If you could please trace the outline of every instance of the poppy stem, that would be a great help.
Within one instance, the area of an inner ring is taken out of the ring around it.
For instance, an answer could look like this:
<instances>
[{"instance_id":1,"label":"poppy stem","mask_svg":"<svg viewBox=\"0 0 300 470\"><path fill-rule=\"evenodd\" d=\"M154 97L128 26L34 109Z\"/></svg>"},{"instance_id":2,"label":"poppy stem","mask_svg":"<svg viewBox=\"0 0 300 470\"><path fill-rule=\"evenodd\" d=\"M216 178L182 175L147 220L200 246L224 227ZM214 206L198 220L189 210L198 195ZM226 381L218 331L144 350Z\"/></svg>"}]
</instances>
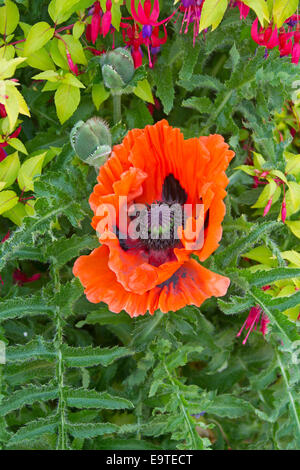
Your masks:
<instances>
[{"instance_id":1,"label":"poppy stem","mask_svg":"<svg viewBox=\"0 0 300 470\"><path fill-rule=\"evenodd\" d=\"M121 95L119 94L113 94L113 118L114 124L116 124L121 121Z\"/></svg>"}]
</instances>

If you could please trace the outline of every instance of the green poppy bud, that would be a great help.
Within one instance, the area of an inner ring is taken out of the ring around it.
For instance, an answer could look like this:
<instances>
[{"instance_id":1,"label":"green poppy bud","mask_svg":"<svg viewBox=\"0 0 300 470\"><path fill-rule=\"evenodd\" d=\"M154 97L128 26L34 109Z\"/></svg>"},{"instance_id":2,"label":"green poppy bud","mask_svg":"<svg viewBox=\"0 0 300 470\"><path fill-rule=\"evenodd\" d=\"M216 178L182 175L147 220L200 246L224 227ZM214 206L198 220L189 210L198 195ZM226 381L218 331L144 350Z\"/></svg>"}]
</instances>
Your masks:
<instances>
[{"instance_id":1,"label":"green poppy bud","mask_svg":"<svg viewBox=\"0 0 300 470\"><path fill-rule=\"evenodd\" d=\"M130 53L127 49L121 48L117 48L105 54L100 57L100 62L102 70L103 79L106 87L112 89L112 92L116 94L121 94L124 87L129 83L133 76L135 71L134 64L132 57Z\"/></svg>"},{"instance_id":2,"label":"green poppy bud","mask_svg":"<svg viewBox=\"0 0 300 470\"><path fill-rule=\"evenodd\" d=\"M109 128L103 120L97 117L93 117L85 122L81 121L77 122L71 131L70 136L71 145L80 159L86 163L93 166L97 169L103 164L111 152L111 136Z\"/></svg>"}]
</instances>

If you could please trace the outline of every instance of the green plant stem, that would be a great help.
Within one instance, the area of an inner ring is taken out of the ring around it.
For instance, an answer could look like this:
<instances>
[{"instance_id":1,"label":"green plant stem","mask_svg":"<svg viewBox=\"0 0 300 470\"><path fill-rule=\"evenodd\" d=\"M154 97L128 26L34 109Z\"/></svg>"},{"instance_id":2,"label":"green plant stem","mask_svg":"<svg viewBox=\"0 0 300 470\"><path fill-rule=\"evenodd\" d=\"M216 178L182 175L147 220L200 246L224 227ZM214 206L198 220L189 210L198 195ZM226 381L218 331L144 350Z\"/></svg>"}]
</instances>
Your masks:
<instances>
[{"instance_id":1,"label":"green plant stem","mask_svg":"<svg viewBox=\"0 0 300 470\"><path fill-rule=\"evenodd\" d=\"M66 405L64 395L64 363L62 354L63 332L61 316L59 307L56 307L55 311L56 331L55 345L57 356L57 365L56 374L58 389L58 412L60 421L59 423L58 436L56 448L58 450L66 450L66 438L65 421L66 423L65 411ZM57 270L52 264L52 273L54 284L54 288L56 292L59 292L60 288L59 278ZM55 262L53 260L53 265Z\"/></svg>"},{"instance_id":2,"label":"green plant stem","mask_svg":"<svg viewBox=\"0 0 300 470\"><path fill-rule=\"evenodd\" d=\"M121 95L119 94L113 94L113 118L114 124L116 124L121 121Z\"/></svg>"}]
</instances>

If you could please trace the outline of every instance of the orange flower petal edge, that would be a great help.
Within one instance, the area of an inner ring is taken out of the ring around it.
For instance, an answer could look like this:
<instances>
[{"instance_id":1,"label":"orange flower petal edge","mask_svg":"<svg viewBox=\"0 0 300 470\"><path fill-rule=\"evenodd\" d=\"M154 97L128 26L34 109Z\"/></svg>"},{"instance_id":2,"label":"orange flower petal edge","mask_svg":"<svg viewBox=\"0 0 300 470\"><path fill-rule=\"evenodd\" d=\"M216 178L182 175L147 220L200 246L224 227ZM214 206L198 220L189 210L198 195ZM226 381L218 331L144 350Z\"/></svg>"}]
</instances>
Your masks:
<instances>
[{"instance_id":1,"label":"orange flower petal edge","mask_svg":"<svg viewBox=\"0 0 300 470\"><path fill-rule=\"evenodd\" d=\"M79 257L74 264L73 272L80 280L85 289L86 298L93 303L105 302L111 311L117 313L124 309L132 318L159 310L163 312L175 311L189 304L200 306L208 297L225 295L230 283L229 279L205 268L190 256L194 254L203 262L218 248L222 233L221 224L225 214L224 199L228 182L225 172L234 154L219 134L185 140L180 130L170 126L165 119L154 125L129 131L121 144L114 147L110 158L99 170L98 181L89 200L93 213L92 226L96 230L101 245L89 255ZM135 232L130 231L133 225Z\"/></svg>"}]
</instances>

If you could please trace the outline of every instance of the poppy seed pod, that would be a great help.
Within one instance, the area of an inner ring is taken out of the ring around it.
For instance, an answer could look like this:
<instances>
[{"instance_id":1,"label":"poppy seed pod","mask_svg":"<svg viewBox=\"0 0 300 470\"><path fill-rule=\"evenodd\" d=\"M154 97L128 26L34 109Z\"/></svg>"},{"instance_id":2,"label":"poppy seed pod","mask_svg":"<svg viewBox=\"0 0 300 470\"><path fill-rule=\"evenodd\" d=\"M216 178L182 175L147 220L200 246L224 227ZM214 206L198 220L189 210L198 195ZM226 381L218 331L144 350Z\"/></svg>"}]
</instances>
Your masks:
<instances>
[{"instance_id":1,"label":"poppy seed pod","mask_svg":"<svg viewBox=\"0 0 300 470\"><path fill-rule=\"evenodd\" d=\"M100 62L102 70L103 79L106 87L112 89L113 93L121 94L123 88L129 83L133 76L135 71L134 64L131 54L127 49L121 48L117 48L105 54L100 57Z\"/></svg>"},{"instance_id":2,"label":"poppy seed pod","mask_svg":"<svg viewBox=\"0 0 300 470\"><path fill-rule=\"evenodd\" d=\"M86 163L93 166L98 170L100 166L104 163L111 152L111 135L107 124L101 119L97 117L93 117L85 122L81 121L77 122L70 133L70 139L72 147L80 159Z\"/></svg>"}]
</instances>

